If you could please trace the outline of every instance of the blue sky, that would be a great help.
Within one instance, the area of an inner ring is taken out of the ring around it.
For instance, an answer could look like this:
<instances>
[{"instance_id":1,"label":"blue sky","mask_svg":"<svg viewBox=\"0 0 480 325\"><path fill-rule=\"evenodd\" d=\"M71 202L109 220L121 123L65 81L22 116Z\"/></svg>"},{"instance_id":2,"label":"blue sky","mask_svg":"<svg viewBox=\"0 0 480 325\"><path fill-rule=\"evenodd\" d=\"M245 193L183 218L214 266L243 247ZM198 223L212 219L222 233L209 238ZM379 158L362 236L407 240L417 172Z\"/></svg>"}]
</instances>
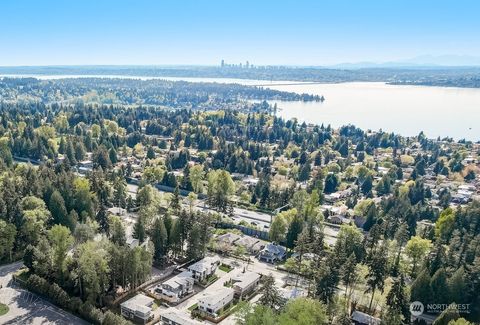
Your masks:
<instances>
[{"instance_id":1,"label":"blue sky","mask_svg":"<svg viewBox=\"0 0 480 325\"><path fill-rule=\"evenodd\" d=\"M317 0L142 0L1 0L0 5L0 66L25 65L121 64L218 64L222 58L229 62L249 61L256 64L325 65L344 62L401 60L421 55L443 55L447 54L480 56L480 1L445 0L334 0L327 1Z\"/></svg>"}]
</instances>

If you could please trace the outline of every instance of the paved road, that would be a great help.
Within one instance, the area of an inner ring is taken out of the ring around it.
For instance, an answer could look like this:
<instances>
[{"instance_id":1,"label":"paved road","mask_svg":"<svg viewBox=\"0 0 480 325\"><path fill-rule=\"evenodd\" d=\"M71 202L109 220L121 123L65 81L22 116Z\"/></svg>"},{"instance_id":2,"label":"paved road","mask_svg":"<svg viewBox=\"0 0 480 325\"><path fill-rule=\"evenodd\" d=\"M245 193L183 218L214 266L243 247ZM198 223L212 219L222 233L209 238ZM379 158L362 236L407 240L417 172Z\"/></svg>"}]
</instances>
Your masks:
<instances>
[{"instance_id":1,"label":"paved road","mask_svg":"<svg viewBox=\"0 0 480 325\"><path fill-rule=\"evenodd\" d=\"M206 294L214 292L224 287L224 283L239 274L243 272L244 266L247 271L253 271L265 275L269 274L273 276L278 287L281 288L289 281L290 276L285 272L276 269L274 265L262 262L251 256L251 264L228 257L222 257L217 255L221 260L221 262L235 266L231 272L227 273L217 269L216 274L218 278L214 283L205 289L202 289L196 286L195 288L196 294L173 308L177 310L177 312L184 314L186 318L190 317L190 312L188 308L197 303L199 299ZM236 325L236 317L234 313L219 323L221 325ZM158 316L167 309L163 306L161 306L155 311ZM249 302L254 303L259 299L260 295L256 294ZM209 324L213 324L212 322L204 321L201 323Z\"/></svg>"},{"instance_id":2,"label":"paved road","mask_svg":"<svg viewBox=\"0 0 480 325\"><path fill-rule=\"evenodd\" d=\"M268 231L271 221L271 215L241 208L234 208L233 219L238 222L243 220L251 224L253 223L261 229ZM206 206L204 200L198 200L198 203L194 206L195 209L207 212L216 212L207 206ZM138 186L134 184L127 184L127 190L128 194L135 198ZM160 193L169 194L171 193L161 191L157 189ZM189 208L188 204L184 204L184 208Z\"/></svg>"},{"instance_id":3,"label":"paved road","mask_svg":"<svg viewBox=\"0 0 480 325\"><path fill-rule=\"evenodd\" d=\"M261 230L265 231L269 231L271 222L272 220L272 216L268 214L236 207L235 206L232 219L237 223L244 221L248 223L257 227ZM325 239L328 245L335 245L337 235L339 230L338 228L325 225L324 229L325 233ZM194 209L199 211L208 212L216 212L207 206L206 205L205 200L197 200L197 204L195 204ZM133 184L128 184L127 187L128 193L134 198L136 197L136 193L138 189L138 186ZM185 209L189 209L189 205L183 202L183 206ZM168 192L163 192L157 189L161 193L166 193ZM132 220L134 221L137 219L133 218Z\"/></svg>"},{"instance_id":4,"label":"paved road","mask_svg":"<svg viewBox=\"0 0 480 325\"><path fill-rule=\"evenodd\" d=\"M0 290L0 302L6 304L9 308L9 312L5 315L0 317L0 324L19 325L48 325L52 324L59 325L88 325L88 323L81 319L57 307L35 294L21 288L12 281L12 274L23 266L23 262L17 262L0 267L0 283L2 287Z\"/></svg>"}]
</instances>

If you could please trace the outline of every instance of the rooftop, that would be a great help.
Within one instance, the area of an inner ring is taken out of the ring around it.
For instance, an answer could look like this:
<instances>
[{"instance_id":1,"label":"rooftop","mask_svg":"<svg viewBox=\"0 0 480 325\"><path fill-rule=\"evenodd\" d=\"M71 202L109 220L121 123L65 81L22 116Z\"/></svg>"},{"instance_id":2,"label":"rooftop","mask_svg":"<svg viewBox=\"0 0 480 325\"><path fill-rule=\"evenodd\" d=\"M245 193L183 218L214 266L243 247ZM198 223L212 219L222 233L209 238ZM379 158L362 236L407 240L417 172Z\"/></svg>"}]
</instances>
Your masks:
<instances>
[{"instance_id":1,"label":"rooftop","mask_svg":"<svg viewBox=\"0 0 480 325\"><path fill-rule=\"evenodd\" d=\"M239 287L242 289L244 289L259 279L260 279L260 275L254 272L247 272L238 275L231 280L235 282L234 285Z\"/></svg>"},{"instance_id":2,"label":"rooftop","mask_svg":"<svg viewBox=\"0 0 480 325\"><path fill-rule=\"evenodd\" d=\"M193 283L193 276L191 272L187 271L183 271L183 272L168 280L162 283L164 284L161 285L167 285L173 288L177 288L181 286L182 285L186 285L188 281Z\"/></svg>"},{"instance_id":3,"label":"rooftop","mask_svg":"<svg viewBox=\"0 0 480 325\"><path fill-rule=\"evenodd\" d=\"M206 293L205 295L199 298L199 302L203 302L205 304L215 305L230 295L233 295L234 291L232 288L225 287L220 289L213 292Z\"/></svg>"},{"instance_id":4,"label":"rooftop","mask_svg":"<svg viewBox=\"0 0 480 325\"><path fill-rule=\"evenodd\" d=\"M191 270L199 272L203 271L209 268L214 264L219 262L219 259L216 257L205 257L205 258L189 266L188 269Z\"/></svg>"},{"instance_id":5,"label":"rooftop","mask_svg":"<svg viewBox=\"0 0 480 325\"><path fill-rule=\"evenodd\" d=\"M178 324L187 325L195 325L202 324L198 321L190 318L188 315L181 311L177 309L172 307L173 308L169 308L166 310L161 315L161 317L169 320L174 322Z\"/></svg>"},{"instance_id":6,"label":"rooftop","mask_svg":"<svg viewBox=\"0 0 480 325\"><path fill-rule=\"evenodd\" d=\"M365 313L358 311L354 311L351 316L352 321L355 321L362 324L375 325L376 325L380 324L381 320Z\"/></svg>"},{"instance_id":7,"label":"rooftop","mask_svg":"<svg viewBox=\"0 0 480 325\"><path fill-rule=\"evenodd\" d=\"M154 299L147 296L143 294L137 294L137 295L126 301L121 304L121 307L136 311L139 311L143 313L147 313L147 312L151 311L150 305L154 302Z\"/></svg>"}]
</instances>

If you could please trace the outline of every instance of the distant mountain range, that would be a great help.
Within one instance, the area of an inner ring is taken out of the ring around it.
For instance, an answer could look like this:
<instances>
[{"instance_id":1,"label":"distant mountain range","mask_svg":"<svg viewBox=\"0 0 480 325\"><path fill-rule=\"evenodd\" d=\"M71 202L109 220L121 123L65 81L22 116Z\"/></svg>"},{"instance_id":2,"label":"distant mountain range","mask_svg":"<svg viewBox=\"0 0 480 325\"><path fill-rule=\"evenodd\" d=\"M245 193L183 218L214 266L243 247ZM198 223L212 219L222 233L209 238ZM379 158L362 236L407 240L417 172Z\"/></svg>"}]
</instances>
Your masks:
<instances>
[{"instance_id":1,"label":"distant mountain range","mask_svg":"<svg viewBox=\"0 0 480 325\"><path fill-rule=\"evenodd\" d=\"M423 55L408 59L395 61L383 62L366 62L346 63L342 63L329 66L331 68L350 69L373 68L424 68L447 67L465 67L480 66L480 57L463 55L443 55L439 56L427 55Z\"/></svg>"}]
</instances>

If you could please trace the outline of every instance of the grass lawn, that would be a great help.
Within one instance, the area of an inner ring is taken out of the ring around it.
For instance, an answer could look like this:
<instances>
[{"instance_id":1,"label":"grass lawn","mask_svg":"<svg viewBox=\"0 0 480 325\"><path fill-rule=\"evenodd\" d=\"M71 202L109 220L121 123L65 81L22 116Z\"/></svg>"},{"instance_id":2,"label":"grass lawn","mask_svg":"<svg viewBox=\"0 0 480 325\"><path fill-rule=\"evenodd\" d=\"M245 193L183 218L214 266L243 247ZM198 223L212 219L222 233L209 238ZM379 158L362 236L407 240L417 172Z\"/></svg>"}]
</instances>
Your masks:
<instances>
[{"instance_id":1,"label":"grass lawn","mask_svg":"<svg viewBox=\"0 0 480 325\"><path fill-rule=\"evenodd\" d=\"M219 267L220 270L225 272L228 273L231 271L232 271L232 267L229 267L231 266L225 264L221 264Z\"/></svg>"},{"instance_id":2,"label":"grass lawn","mask_svg":"<svg viewBox=\"0 0 480 325\"><path fill-rule=\"evenodd\" d=\"M8 306L4 304L0 303L0 316L5 315L9 310Z\"/></svg>"},{"instance_id":3,"label":"grass lawn","mask_svg":"<svg viewBox=\"0 0 480 325\"><path fill-rule=\"evenodd\" d=\"M201 285L204 286L208 286L214 282L218 279L218 276L214 274L212 275L200 282Z\"/></svg>"},{"instance_id":4,"label":"grass lawn","mask_svg":"<svg viewBox=\"0 0 480 325\"><path fill-rule=\"evenodd\" d=\"M236 311L239 307L239 304L237 303L232 303L228 308L221 311L219 315L219 317L226 316L224 315L229 315Z\"/></svg>"},{"instance_id":5,"label":"grass lawn","mask_svg":"<svg viewBox=\"0 0 480 325\"><path fill-rule=\"evenodd\" d=\"M189 307L188 310L191 311L192 311L198 307L198 303L195 303L195 304Z\"/></svg>"}]
</instances>

